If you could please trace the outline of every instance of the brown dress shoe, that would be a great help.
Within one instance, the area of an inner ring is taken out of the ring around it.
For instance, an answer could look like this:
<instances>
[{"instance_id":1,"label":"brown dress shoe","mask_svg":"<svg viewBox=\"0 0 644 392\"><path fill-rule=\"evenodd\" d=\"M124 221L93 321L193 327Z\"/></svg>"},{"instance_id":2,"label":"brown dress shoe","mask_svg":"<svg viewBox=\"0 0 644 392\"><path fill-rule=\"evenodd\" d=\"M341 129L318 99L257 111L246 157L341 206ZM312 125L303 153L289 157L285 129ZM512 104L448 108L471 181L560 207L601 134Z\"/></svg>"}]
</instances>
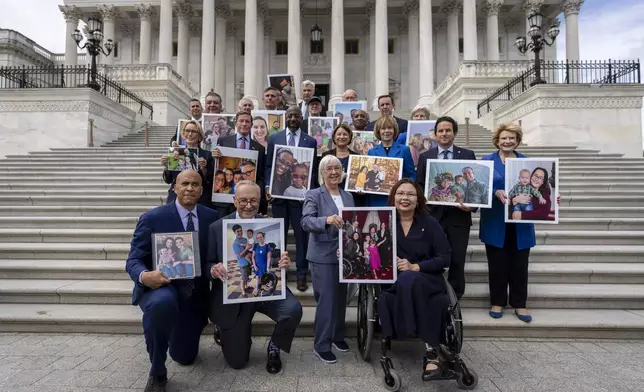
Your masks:
<instances>
[{"instance_id":1,"label":"brown dress shoe","mask_svg":"<svg viewBox=\"0 0 644 392\"><path fill-rule=\"evenodd\" d=\"M306 280L302 279L298 279L297 282L297 289L302 292L306 291L308 288L308 284L307 286Z\"/></svg>"}]
</instances>

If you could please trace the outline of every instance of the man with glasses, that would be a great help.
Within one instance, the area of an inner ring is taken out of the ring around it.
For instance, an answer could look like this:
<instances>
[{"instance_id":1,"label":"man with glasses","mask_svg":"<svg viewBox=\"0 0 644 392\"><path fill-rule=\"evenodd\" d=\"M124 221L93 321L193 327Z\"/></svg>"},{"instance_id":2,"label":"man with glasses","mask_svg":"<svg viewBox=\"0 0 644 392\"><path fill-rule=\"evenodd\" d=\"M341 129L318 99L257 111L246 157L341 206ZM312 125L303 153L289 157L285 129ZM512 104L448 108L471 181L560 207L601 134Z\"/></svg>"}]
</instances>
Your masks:
<instances>
[{"instance_id":1,"label":"man with glasses","mask_svg":"<svg viewBox=\"0 0 644 392\"><path fill-rule=\"evenodd\" d=\"M267 348L267 360L266 369L271 374L278 374L282 367L280 351L290 352L292 341L302 316L302 307L293 294L287 289L286 298L282 300L223 305L224 288L223 281L228 278L228 272L222 262L223 256L222 248L223 226L222 219L259 219L264 217L258 213L262 191L257 184L244 180L237 184L233 199L237 211L211 224L209 231L207 259L209 275L212 279L210 320L218 326L223 355L229 367L236 369L242 369L248 362L250 353L252 320L257 311L271 318L276 324ZM291 266L288 252L282 252L278 267L287 269Z\"/></svg>"}]
</instances>

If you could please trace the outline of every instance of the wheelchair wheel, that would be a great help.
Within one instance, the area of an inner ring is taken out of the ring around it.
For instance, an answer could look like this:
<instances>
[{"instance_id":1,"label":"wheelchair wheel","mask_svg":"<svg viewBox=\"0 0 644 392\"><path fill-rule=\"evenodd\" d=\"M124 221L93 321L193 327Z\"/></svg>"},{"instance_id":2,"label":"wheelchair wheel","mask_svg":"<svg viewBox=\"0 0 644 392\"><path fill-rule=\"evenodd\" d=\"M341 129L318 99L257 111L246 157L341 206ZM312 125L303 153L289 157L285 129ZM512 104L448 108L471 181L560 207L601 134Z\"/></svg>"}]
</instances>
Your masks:
<instances>
[{"instance_id":1,"label":"wheelchair wheel","mask_svg":"<svg viewBox=\"0 0 644 392\"><path fill-rule=\"evenodd\" d=\"M401 386L401 378L398 374L394 369L390 369L388 375L385 375L384 381L385 387L385 389L389 391L396 392L400 390Z\"/></svg>"},{"instance_id":2,"label":"wheelchair wheel","mask_svg":"<svg viewBox=\"0 0 644 392\"><path fill-rule=\"evenodd\" d=\"M447 344L451 351L455 353L460 353L462 348L463 340L463 330L462 315L456 294L450 284L446 280L447 292L449 299L449 306L448 310L450 319L447 326L446 332L447 336L446 335Z\"/></svg>"},{"instance_id":3,"label":"wheelchair wheel","mask_svg":"<svg viewBox=\"0 0 644 392\"><path fill-rule=\"evenodd\" d=\"M343 276L345 276L345 277L349 275L353 272L352 264L348 259L344 258L343 259Z\"/></svg>"},{"instance_id":4,"label":"wheelchair wheel","mask_svg":"<svg viewBox=\"0 0 644 392\"><path fill-rule=\"evenodd\" d=\"M371 349L375 327L375 316L374 311L375 305L373 287L367 284L361 284L359 289L358 302L358 308L357 333L358 347L363 360L370 361L371 355Z\"/></svg>"},{"instance_id":5,"label":"wheelchair wheel","mask_svg":"<svg viewBox=\"0 0 644 392\"><path fill-rule=\"evenodd\" d=\"M460 389L467 390L474 390L478 384L478 375L472 370L469 369L460 374L456 381Z\"/></svg>"}]
</instances>

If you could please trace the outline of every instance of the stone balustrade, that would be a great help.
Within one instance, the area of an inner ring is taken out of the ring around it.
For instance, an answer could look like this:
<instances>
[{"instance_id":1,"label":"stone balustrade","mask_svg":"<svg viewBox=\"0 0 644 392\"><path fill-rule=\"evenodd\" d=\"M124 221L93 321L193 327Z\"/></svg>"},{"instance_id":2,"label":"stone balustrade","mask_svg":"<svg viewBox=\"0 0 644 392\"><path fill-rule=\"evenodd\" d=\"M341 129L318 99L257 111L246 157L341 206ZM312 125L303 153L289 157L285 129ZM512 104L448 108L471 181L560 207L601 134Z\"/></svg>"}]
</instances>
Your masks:
<instances>
[{"instance_id":1,"label":"stone balustrade","mask_svg":"<svg viewBox=\"0 0 644 392\"><path fill-rule=\"evenodd\" d=\"M183 79L173 68L170 64L131 64L129 65L104 65L100 66L99 72L103 73L109 79L121 82L126 81L140 81L163 80L171 81L188 96L193 97L197 97L198 93L187 80Z\"/></svg>"},{"instance_id":2,"label":"stone balustrade","mask_svg":"<svg viewBox=\"0 0 644 392\"><path fill-rule=\"evenodd\" d=\"M513 78L530 67L531 63L529 60L522 61L465 61L454 71L446 77L444 81L436 88L435 93L436 98L440 96L452 87L457 80L464 77L473 78L483 78L487 77L494 78Z\"/></svg>"}]
</instances>

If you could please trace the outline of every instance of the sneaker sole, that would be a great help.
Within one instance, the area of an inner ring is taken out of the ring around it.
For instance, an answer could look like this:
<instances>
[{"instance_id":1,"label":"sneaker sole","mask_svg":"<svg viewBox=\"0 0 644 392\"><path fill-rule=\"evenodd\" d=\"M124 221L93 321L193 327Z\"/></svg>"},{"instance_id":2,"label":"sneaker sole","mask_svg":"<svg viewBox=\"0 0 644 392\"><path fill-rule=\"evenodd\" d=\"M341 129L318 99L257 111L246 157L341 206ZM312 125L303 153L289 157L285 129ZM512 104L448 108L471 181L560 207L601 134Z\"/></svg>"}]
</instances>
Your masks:
<instances>
[{"instance_id":1,"label":"sneaker sole","mask_svg":"<svg viewBox=\"0 0 644 392\"><path fill-rule=\"evenodd\" d=\"M333 364L337 362L337 359L332 361L326 360L321 357L319 353L315 350L314 349L314 354L323 362L327 364Z\"/></svg>"},{"instance_id":2,"label":"sneaker sole","mask_svg":"<svg viewBox=\"0 0 644 392\"><path fill-rule=\"evenodd\" d=\"M332 343L332 347L338 351L341 352L348 352L351 350L349 349L342 349L338 348L338 346L334 343Z\"/></svg>"}]
</instances>

